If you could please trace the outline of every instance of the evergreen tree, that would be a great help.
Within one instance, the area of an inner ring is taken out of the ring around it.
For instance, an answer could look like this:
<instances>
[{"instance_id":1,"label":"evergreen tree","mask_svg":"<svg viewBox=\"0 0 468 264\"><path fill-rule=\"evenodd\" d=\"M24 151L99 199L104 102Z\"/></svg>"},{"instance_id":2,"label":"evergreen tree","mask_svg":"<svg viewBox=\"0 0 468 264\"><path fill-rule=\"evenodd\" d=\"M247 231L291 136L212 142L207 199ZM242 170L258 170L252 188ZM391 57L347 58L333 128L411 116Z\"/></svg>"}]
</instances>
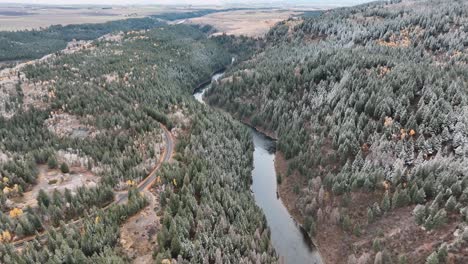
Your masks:
<instances>
[{"instance_id":1,"label":"evergreen tree","mask_svg":"<svg viewBox=\"0 0 468 264\"><path fill-rule=\"evenodd\" d=\"M58 163L54 156L51 155L51 157L50 155L47 161L48 166L50 169L54 169L57 168L58 164Z\"/></svg>"},{"instance_id":2,"label":"evergreen tree","mask_svg":"<svg viewBox=\"0 0 468 264\"><path fill-rule=\"evenodd\" d=\"M418 190L415 195L413 201L418 204L423 204L425 203L425 199L426 195L423 188L422 188Z\"/></svg>"},{"instance_id":3,"label":"evergreen tree","mask_svg":"<svg viewBox=\"0 0 468 264\"><path fill-rule=\"evenodd\" d=\"M450 212L451 212L455 211L457 203L457 202L454 196L450 196L450 197L447 201L445 205L445 208Z\"/></svg>"},{"instance_id":4,"label":"evergreen tree","mask_svg":"<svg viewBox=\"0 0 468 264\"><path fill-rule=\"evenodd\" d=\"M48 207L50 203L50 199L47 193L42 189L40 189L37 198L38 205L41 206L45 206L46 208Z\"/></svg>"},{"instance_id":5,"label":"evergreen tree","mask_svg":"<svg viewBox=\"0 0 468 264\"><path fill-rule=\"evenodd\" d=\"M387 191L384 196L382 202L381 207L384 212L388 212L391 208L391 205L388 191Z\"/></svg>"},{"instance_id":6,"label":"evergreen tree","mask_svg":"<svg viewBox=\"0 0 468 264\"><path fill-rule=\"evenodd\" d=\"M417 205L413 211L413 216L414 214L416 222L418 225L422 225L424 222L426 218L427 214L426 207L422 205Z\"/></svg>"},{"instance_id":7,"label":"evergreen tree","mask_svg":"<svg viewBox=\"0 0 468 264\"><path fill-rule=\"evenodd\" d=\"M64 162L63 162L60 167L61 172L64 173L69 173L69 169L68 165Z\"/></svg>"}]
</instances>

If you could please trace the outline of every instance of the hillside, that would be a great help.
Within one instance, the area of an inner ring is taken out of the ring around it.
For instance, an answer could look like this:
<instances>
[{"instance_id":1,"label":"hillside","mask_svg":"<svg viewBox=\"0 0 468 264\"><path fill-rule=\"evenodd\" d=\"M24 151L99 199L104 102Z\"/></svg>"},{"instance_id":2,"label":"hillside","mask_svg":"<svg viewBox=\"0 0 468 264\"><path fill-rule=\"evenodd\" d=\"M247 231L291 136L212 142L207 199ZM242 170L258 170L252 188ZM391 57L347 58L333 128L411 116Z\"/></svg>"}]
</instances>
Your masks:
<instances>
[{"instance_id":1,"label":"hillside","mask_svg":"<svg viewBox=\"0 0 468 264\"><path fill-rule=\"evenodd\" d=\"M262 212L255 204L249 188L251 180L252 143L247 130L228 116L209 110L195 101L192 96L193 88L210 77L211 73L230 63L235 55L228 51L241 46L245 52L252 46L252 41L227 37L208 38L202 29L194 26L177 25L112 34L95 41L81 42L44 58L1 70L0 111L0 263L128 263L134 261L124 236L132 215L141 216L141 209L150 202L154 224L150 228L136 231L152 243L146 254L150 262L174 258L180 263L235 263L277 262ZM151 190L139 193L136 187L159 163L169 148L164 139L168 132L176 143L175 153L156 173L155 184ZM31 236L36 238L24 245L18 243ZM120 203L120 197L127 193L128 202ZM121 234L121 224L126 228ZM76 177L84 178L75 182Z\"/></svg>"},{"instance_id":2,"label":"hillside","mask_svg":"<svg viewBox=\"0 0 468 264\"><path fill-rule=\"evenodd\" d=\"M318 17L289 20L279 24L266 35L267 46L250 59L230 69L227 75L207 92L207 102L231 113L238 118L278 137L277 169L280 173L279 193L291 212L314 237L327 263L396 263L468 263L467 243L468 239L468 158L468 103L467 99L468 55L468 3L464 1L434 0L429 1L395 0L385 3L374 3L329 11Z\"/></svg>"}]
</instances>

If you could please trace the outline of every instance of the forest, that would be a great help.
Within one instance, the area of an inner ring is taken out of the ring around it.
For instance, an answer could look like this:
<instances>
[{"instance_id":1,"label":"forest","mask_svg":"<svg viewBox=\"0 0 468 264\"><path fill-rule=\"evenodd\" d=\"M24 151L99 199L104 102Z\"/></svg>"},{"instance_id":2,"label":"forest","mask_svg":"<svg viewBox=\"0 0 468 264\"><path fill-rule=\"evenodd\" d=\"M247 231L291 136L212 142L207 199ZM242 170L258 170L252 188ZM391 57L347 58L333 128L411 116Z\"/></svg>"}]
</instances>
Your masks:
<instances>
[{"instance_id":1,"label":"forest","mask_svg":"<svg viewBox=\"0 0 468 264\"><path fill-rule=\"evenodd\" d=\"M309 12L276 24L263 39L228 36L208 37L213 28L183 25L168 25L163 21L208 14L215 9L88 25L54 26L37 31L0 32L0 60L35 59L50 53L46 58L0 70L0 263L128 263L132 260L122 247L120 233L123 224L149 204L147 193L141 193L134 187L153 170L164 150L164 129L169 129L176 143L174 156L157 171L158 180L150 194L157 197L158 227L151 260L158 263L278 263L279 259L272 245L267 221L262 211L255 203L251 190L254 146L248 129L238 121L245 122L277 138L276 161L285 161L285 168L277 167L278 194L294 217L319 246L321 256L326 263L468 263L468 89L468 2L458 0L392 0L319 12ZM222 112L200 104L191 97L194 88L208 80L213 73L227 67L227 73L205 93L206 102ZM60 186L69 175L94 178L93 184L53 191L42 186ZM62 51L72 39L93 40ZM116 193L128 193L128 203L115 204ZM19 248L13 243L32 236L36 238Z\"/></svg>"},{"instance_id":2,"label":"forest","mask_svg":"<svg viewBox=\"0 0 468 264\"><path fill-rule=\"evenodd\" d=\"M280 188L293 189L294 204L288 206L301 212L299 218L311 235L315 235L320 248L336 246L339 250L324 250L323 257L331 263L396 263L466 263L468 257L463 249L467 247L468 177L467 90L468 65L468 5L466 1L419 1L403 0L371 3L354 7L334 9L316 17L288 20L276 25L266 36L266 45L251 58L230 69L226 77L207 92L206 99L210 104L223 108L238 118L277 136L279 152L286 158L288 166L286 172L279 176ZM414 250L425 243L433 245L428 249ZM326 237L326 232L337 234L337 239ZM369 241L364 246L359 241ZM336 229L327 223L335 223ZM459 235L451 236L454 231Z\"/></svg>"},{"instance_id":3,"label":"forest","mask_svg":"<svg viewBox=\"0 0 468 264\"><path fill-rule=\"evenodd\" d=\"M231 63L233 57L247 56L256 44L254 40L224 36L215 39L206 37L206 29L193 26L175 25L140 31L130 31L94 41L91 46L67 53L56 53L48 58L23 66L6 79L16 81L15 85L4 85L1 90L12 93L12 114L0 116L0 171L2 178L0 185L1 210L0 219L0 263L80 263L99 262L126 263L131 261L119 247L119 227L125 220L147 204L146 198L132 187L150 172L161 154L163 124L177 136L176 155L170 164L164 164L159 176L162 180L156 188L161 202L161 227L153 255L158 262L168 258L178 259L178 263L210 262L217 263L274 263L278 260L270 243L269 231L262 211L256 206L250 191L252 155L252 144L248 131L227 115L207 110L192 98L193 88L208 79L213 72ZM41 168L66 174L79 169L96 175L99 179L97 186L49 192L41 190L35 198L37 206L17 206L15 202L41 182ZM25 245L22 252L18 252L11 242L43 231L47 232ZM121 205L112 204L115 191L129 191L129 202ZM28 92L31 86L45 92L31 96Z\"/></svg>"}]
</instances>

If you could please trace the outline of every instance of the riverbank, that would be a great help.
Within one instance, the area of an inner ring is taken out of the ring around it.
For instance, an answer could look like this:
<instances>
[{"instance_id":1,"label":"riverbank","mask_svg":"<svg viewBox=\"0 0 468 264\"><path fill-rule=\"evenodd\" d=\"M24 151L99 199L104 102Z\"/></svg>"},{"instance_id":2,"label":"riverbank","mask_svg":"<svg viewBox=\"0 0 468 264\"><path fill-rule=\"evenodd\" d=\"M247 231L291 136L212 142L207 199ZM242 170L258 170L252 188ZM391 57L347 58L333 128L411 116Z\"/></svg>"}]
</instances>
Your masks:
<instances>
[{"instance_id":1,"label":"riverbank","mask_svg":"<svg viewBox=\"0 0 468 264\"><path fill-rule=\"evenodd\" d=\"M278 182L277 187L277 193L280 200L294 221L302 227L304 223L304 218L297 205L300 194L294 191L296 184L300 188L308 184L306 178L296 172L291 175L287 176L288 162L281 151L276 150L275 155L274 164L276 175L280 175L281 183ZM347 255L343 254L341 241L343 238L343 232L339 226L335 225L326 225L326 227L317 230L317 234L316 237L311 237L313 243L319 254L323 264L328 263L342 263L346 261ZM278 135L274 132L268 130L261 127L253 126L248 118L243 118L241 122L261 133L274 140L278 140ZM323 248L327 248L327 251L323 252Z\"/></svg>"},{"instance_id":2,"label":"riverbank","mask_svg":"<svg viewBox=\"0 0 468 264\"><path fill-rule=\"evenodd\" d=\"M241 121L242 123L254 129L260 133L270 138L275 141L279 140L278 139L278 137L276 133L262 127L252 125L251 120L248 118L245 118L241 119Z\"/></svg>"},{"instance_id":3,"label":"riverbank","mask_svg":"<svg viewBox=\"0 0 468 264\"><path fill-rule=\"evenodd\" d=\"M347 263L349 254L358 253L357 258L360 261L355 263L368 263L363 260L369 260L370 256L362 248L371 246L372 238L360 241L362 249L353 250L354 243L359 243L359 238L344 231L340 224L338 219L334 219L331 212L335 208L339 208L342 203L341 198L333 196L330 192L325 191L323 204L319 207L330 217L325 217L321 220L316 218L316 235L312 239L320 254L324 264L329 263ZM297 206L301 194L294 191L296 185L301 189L308 184L307 179L296 171L287 177L288 162L279 150L276 154L275 165L276 172L282 175L282 182L278 186L278 193L285 206L293 218L302 225L304 224L304 217ZM349 203L349 208L358 212L364 211L367 205L366 201L372 201L378 199L371 198L369 193L362 193L354 195ZM366 221L366 216L361 215L362 218Z\"/></svg>"},{"instance_id":4,"label":"riverbank","mask_svg":"<svg viewBox=\"0 0 468 264\"><path fill-rule=\"evenodd\" d=\"M297 206L298 199L300 198L300 194L294 191L296 185L300 188L308 184L306 178L301 175L297 172L292 173L292 175L287 176L288 162L285 158L283 152L276 150L275 155L274 164L276 175L280 175L282 182L277 184L277 193L281 201L295 222L302 226L304 223L304 217ZM333 224L327 224L325 225L319 224L316 232L316 236L312 238L313 243L320 255L322 263L345 263L348 256L348 250L343 250L347 243L343 243L346 237L344 232L339 225ZM250 119L244 118L241 122L251 127L257 131L275 140L279 140L277 134L264 128L252 126ZM333 199L328 199L331 206ZM325 251L321 249L326 249Z\"/></svg>"},{"instance_id":5,"label":"riverbank","mask_svg":"<svg viewBox=\"0 0 468 264\"><path fill-rule=\"evenodd\" d=\"M320 253L323 263L350 263L354 264L367 263L373 263L380 253L380 257L386 254L386 257L393 256L393 260L397 262L403 255L407 263L423 263L427 256L439 247L442 242L451 243L457 238L453 235L457 228L457 217L453 214L448 216L447 224L441 228L433 230L428 232L416 224L413 214L414 205L410 205L399 208L393 208L382 217L376 217L373 222L368 223L367 208L383 200L384 190L372 192L359 191L351 192L347 198L342 196L336 196L325 190L323 203L320 207L324 213L323 220L317 219L317 230L313 241ZM282 176L282 182L278 186L278 193L285 206L294 219L300 223L304 224L304 219L297 206L300 195L294 192L294 185L305 186L305 181L304 177L295 172L288 177ZM337 208L343 208L351 220L350 228L347 232L333 215L332 211ZM287 174L288 162L281 152L276 152L275 165L276 172L282 175ZM450 252L448 258L453 260L446 263L466 263L454 261L455 255ZM376 239L382 243L378 247L374 246Z\"/></svg>"},{"instance_id":6,"label":"riverbank","mask_svg":"<svg viewBox=\"0 0 468 264\"><path fill-rule=\"evenodd\" d=\"M304 221L304 217L297 206L297 202L300 197L300 193L293 192L296 185L301 186L307 185L306 179L295 171L291 176L286 176L287 174L288 163L283 154L279 151L276 151L275 168L277 174L281 175L281 184L278 184L278 194L283 203L294 220L303 225ZM323 264L330 263L343 263L347 260L342 247L343 232L339 226L331 224L323 225L319 224L316 232L316 236L312 238L313 242L321 256Z\"/></svg>"},{"instance_id":7,"label":"riverbank","mask_svg":"<svg viewBox=\"0 0 468 264\"><path fill-rule=\"evenodd\" d=\"M299 194L294 191L294 186L303 186L307 184L306 180L297 173L287 176L287 170L288 164L282 152L278 151L277 150L275 160L275 168L277 175L280 175L281 179L281 183L279 183L277 187L279 196L286 207L295 220L302 225L304 221L304 219L297 206L297 202L299 198Z\"/></svg>"},{"instance_id":8,"label":"riverbank","mask_svg":"<svg viewBox=\"0 0 468 264\"><path fill-rule=\"evenodd\" d=\"M206 80L201 82L193 89L192 94L195 94L202 91L203 90L209 85L210 85L212 81L214 76L218 74L221 74L225 72L228 66L224 66L212 72L209 79Z\"/></svg>"},{"instance_id":9,"label":"riverbank","mask_svg":"<svg viewBox=\"0 0 468 264\"><path fill-rule=\"evenodd\" d=\"M252 126L250 120L247 119L239 120L238 116L232 115L245 125L249 127L251 131L255 148L253 156L252 184L251 188L257 204L264 212L271 234L272 244L280 257L281 263L296 264L316 264L323 263L319 253L306 232L290 213L285 205L278 196L278 189L276 179L276 173L275 164L277 135L265 129ZM209 89L210 83L206 82L204 86L195 88L194 95L195 99L201 103L205 103L203 99L203 95L206 89ZM214 106L210 106L214 109L224 112L227 111ZM216 80L216 74L211 77Z\"/></svg>"}]
</instances>

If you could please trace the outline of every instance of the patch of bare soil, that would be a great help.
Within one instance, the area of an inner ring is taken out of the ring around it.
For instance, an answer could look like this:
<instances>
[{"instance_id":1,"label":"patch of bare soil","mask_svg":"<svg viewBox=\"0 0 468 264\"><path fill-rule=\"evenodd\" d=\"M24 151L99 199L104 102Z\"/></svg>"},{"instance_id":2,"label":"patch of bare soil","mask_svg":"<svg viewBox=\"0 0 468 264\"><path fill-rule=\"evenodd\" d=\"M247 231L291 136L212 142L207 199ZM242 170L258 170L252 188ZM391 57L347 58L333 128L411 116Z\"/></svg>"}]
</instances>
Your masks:
<instances>
[{"instance_id":1,"label":"patch of bare soil","mask_svg":"<svg viewBox=\"0 0 468 264\"><path fill-rule=\"evenodd\" d=\"M405 48L410 46L414 40L413 40L411 36L416 36L419 38L423 37L424 33L424 29L420 28L422 27L416 26L418 27L412 27L406 28L400 31L399 34L394 34L389 37L390 38L385 39L381 39L377 40L377 44L383 46L395 48L397 47L401 47Z\"/></svg>"},{"instance_id":2,"label":"patch of bare soil","mask_svg":"<svg viewBox=\"0 0 468 264\"><path fill-rule=\"evenodd\" d=\"M18 63L13 67L0 70L0 115L6 118L10 118L21 108L24 110L28 110L32 108L41 109L46 109L51 99L55 98L55 80L51 80L35 82L28 79L23 72L23 68L29 65L33 65L39 63L47 62L56 58L57 54L50 54L38 59L20 63ZM86 50L91 50L95 48L91 41L71 41L61 53L66 54L70 54ZM71 71L77 72L80 70L72 67Z\"/></svg>"},{"instance_id":3,"label":"patch of bare soil","mask_svg":"<svg viewBox=\"0 0 468 264\"><path fill-rule=\"evenodd\" d=\"M22 79L21 86L22 92L24 96L23 101L23 109L28 109L33 108L40 109L44 109L47 107L49 99L56 97L53 91L48 92L53 86L54 82L53 80L49 82L49 81L34 83L31 82L25 78Z\"/></svg>"},{"instance_id":4,"label":"patch of bare soil","mask_svg":"<svg viewBox=\"0 0 468 264\"><path fill-rule=\"evenodd\" d=\"M172 120L175 125L176 126L172 128L171 132L172 134L176 139L181 135L186 133L191 124L191 120L190 119L188 110L183 107L180 107L176 105L174 105L171 110L171 112L168 117Z\"/></svg>"},{"instance_id":5,"label":"patch of bare soil","mask_svg":"<svg viewBox=\"0 0 468 264\"><path fill-rule=\"evenodd\" d=\"M119 78L118 74L114 72L114 73L107 74L103 75L104 79L105 79L106 83L110 84L111 83L116 82L120 79Z\"/></svg>"},{"instance_id":6,"label":"patch of bare soil","mask_svg":"<svg viewBox=\"0 0 468 264\"><path fill-rule=\"evenodd\" d=\"M28 109L32 107L39 108L43 108L45 104L46 98L49 95L47 87L51 84L48 82L33 83L29 81L21 71L23 67L34 62L27 62L25 63L21 63L12 68L6 68L0 71L0 114L6 118L12 117L18 109L22 108L24 109Z\"/></svg>"},{"instance_id":7,"label":"patch of bare soil","mask_svg":"<svg viewBox=\"0 0 468 264\"><path fill-rule=\"evenodd\" d=\"M82 40L78 41L76 40L70 41L72 42L67 43L67 47L63 50L62 51L63 54L72 54L81 51L86 50L90 50L95 49L95 47L92 42L93 41L86 41Z\"/></svg>"},{"instance_id":8,"label":"patch of bare soil","mask_svg":"<svg viewBox=\"0 0 468 264\"><path fill-rule=\"evenodd\" d=\"M344 198L334 196L326 190L321 208L323 208L323 217L317 220L317 234L314 241L320 249L320 253L325 263L346 263L349 255L358 252L355 256L358 262L355 263L367 263L371 260L373 261L373 252L369 252L370 249L361 245L361 248L356 248L355 242L361 238L351 231L360 226L363 234L366 234L368 227L364 227L367 223L367 208L376 201L380 202L382 195L381 193L374 193L358 192L352 193L351 197ZM340 212L339 208L346 212L352 220L351 230L344 231L340 224ZM372 246L372 239L381 231L377 228L374 234L369 236L370 241L369 245ZM345 203L347 207L342 207Z\"/></svg>"},{"instance_id":9,"label":"patch of bare soil","mask_svg":"<svg viewBox=\"0 0 468 264\"><path fill-rule=\"evenodd\" d=\"M365 227L362 237L351 236L351 248L357 256L366 253L373 255L377 253L372 249L374 240L377 239L381 240L382 247L388 250L392 256L406 255L408 263L425 263L426 258L444 242L450 243L456 238L453 234L457 227L458 223L457 219L452 216L447 224L440 228L435 230L427 231L422 227L417 225L412 213L414 206L409 206L393 210L386 214L375 222ZM466 262L454 262L457 263L468 263Z\"/></svg>"},{"instance_id":10,"label":"patch of bare soil","mask_svg":"<svg viewBox=\"0 0 468 264\"><path fill-rule=\"evenodd\" d=\"M124 34L125 33L121 31L121 32L113 34L107 34L102 36L97 39L101 41L115 42L119 42L119 43L123 40Z\"/></svg>"},{"instance_id":11,"label":"patch of bare soil","mask_svg":"<svg viewBox=\"0 0 468 264\"><path fill-rule=\"evenodd\" d=\"M133 41L149 39L149 38L146 34L147 30L142 30L138 31L131 31L126 33L127 38L124 40L132 42Z\"/></svg>"},{"instance_id":12,"label":"patch of bare soil","mask_svg":"<svg viewBox=\"0 0 468 264\"><path fill-rule=\"evenodd\" d=\"M67 188L73 191L73 190L81 186L92 187L96 186L99 180L97 176L83 167L70 167L70 173L63 173L57 169L49 169L45 164L38 167L39 173L37 180L37 183L31 189L24 192L23 196L12 198L12 200L17 208L24 208L28 206L32 207L37 206L37 201L36 199L39 192L42 189L48 193L52 193L56 189L63 192Z\"/></svg>"},{"instance_id":13,"label":"patch of bare soil","mask_svg":"<svg viewBox=\"0 0 468 264\"><path fill-rule=\"evenodd\" d=\"M157 242L157 233L160 229L160 218L156 213L159 209L159 200L158 189L144 192L149 201L149 205L137 214L127 220L120 229L120 243L123 249L129 257L133 259L132 263L145 264L153 263L152 254Z\"/></svg>"},{"instance_id":14,"label":"patch of bare soil","mask_svg":"<svg viewBox=\"0 0 468 264\"><path fill-rule=\"evenodd\" d=\"M52 112L51 117L47 119L44 123L48 130L53 133L60 137L83 138L89 137L94 138L99 132L92 126L83 124L78 118L77 116L71 115L67 113L61 112Z\"/></svg>"}]
</instances>

